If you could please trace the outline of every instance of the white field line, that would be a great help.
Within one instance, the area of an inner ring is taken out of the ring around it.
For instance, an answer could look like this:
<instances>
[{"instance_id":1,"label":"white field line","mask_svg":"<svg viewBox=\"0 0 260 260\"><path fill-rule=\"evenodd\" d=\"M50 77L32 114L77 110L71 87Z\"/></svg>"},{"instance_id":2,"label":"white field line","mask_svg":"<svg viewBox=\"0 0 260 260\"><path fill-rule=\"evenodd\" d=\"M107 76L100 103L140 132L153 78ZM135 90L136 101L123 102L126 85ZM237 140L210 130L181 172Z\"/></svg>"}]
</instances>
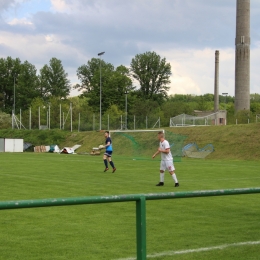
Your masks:
<instances>
[{"instance_id":1,"label":"white field line","mask_svg":"<svg viewBox=\"0 0 260 260\"><path fill-rule=\"evenodd\" d=\"M251 245L259 245L260 243L260 241L250 241L246 242L243 242L230 244L226 244L218 246L211 247L207 247L195 249L186 250L174 251L170 251L159 253L148 255L147 254L147 258L154 258L158 257L171 256L183 254L195 253L208 251L217 250L221 250L225 249L229 247L235 247ZM136 257L131 257L127 258L123 258L117 259L115 260L136 260Z\"/></svg>"},{"instance_id":2,"label":"white field line","mask_svg":"<svg viewBox=\"0 0 260 260\"><path fill-rule=\"evenodd\" d=\"M214 179L214 181L237 181L235 182L242 180L246 180L259 179L260 177L243 178L237 178L238 177L234 178L224 178ZM212 180L212 178L202 178L204 179L194 180L185 180L184 183L189 182L201 182L205 181Z\"/></svg>"}]
</instances>

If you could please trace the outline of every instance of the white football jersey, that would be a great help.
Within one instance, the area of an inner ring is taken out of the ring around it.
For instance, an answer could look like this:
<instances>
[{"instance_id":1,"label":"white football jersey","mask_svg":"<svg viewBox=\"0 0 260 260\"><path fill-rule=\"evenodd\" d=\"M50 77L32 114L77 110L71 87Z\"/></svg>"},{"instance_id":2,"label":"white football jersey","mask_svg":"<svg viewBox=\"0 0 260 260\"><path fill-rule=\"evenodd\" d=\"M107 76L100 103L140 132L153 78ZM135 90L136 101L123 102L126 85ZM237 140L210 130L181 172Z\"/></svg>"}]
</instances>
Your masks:
<instances>
[{"instance_id":1,"label":"white football jersey","mask_svg":"<svg viewBox=\"0 0 260 260\"><path fill-rule=\"evenodd\" d=\"M170 150L168 154L166 153L162 153L161 151L161 159L162 161L166 161L173 160L173 159L172 155ZM169 142L166 140L162 141L164 142L160 142L160 149L165 150L169 148L170 148Z\"/></svg>"}]
</instances>

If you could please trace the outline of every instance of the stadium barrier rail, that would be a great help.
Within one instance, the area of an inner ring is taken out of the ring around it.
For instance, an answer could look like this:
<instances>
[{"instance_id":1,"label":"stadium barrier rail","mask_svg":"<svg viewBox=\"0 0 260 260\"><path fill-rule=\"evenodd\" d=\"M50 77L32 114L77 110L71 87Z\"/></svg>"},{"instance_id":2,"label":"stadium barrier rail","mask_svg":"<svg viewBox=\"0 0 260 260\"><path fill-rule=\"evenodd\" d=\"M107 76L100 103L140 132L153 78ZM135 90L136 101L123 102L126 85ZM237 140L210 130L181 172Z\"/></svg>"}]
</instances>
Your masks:
<instances>
[{"instance_id":1,"label":"stadium barrier rail","mask_svg":"<svg viewBox=\"0 0 260 260\"><path fill-rule=\"evenodd\" d=\"M198 191L176 192L159 193L141 194L114 195L106 196L77 197L71 198L54 198L48 199L26 200L6 201L0 202L0 210L5 210L27 208L43 207L62 206L89 204L110 203L136 201L136 238L137 260L146 260L146 200L176 199L185 198L203 197L218 196L237 195L248 194L260 193L260 187L255 188L228 189L218 190L204 190Z\"/></svg>"}]
</instances>

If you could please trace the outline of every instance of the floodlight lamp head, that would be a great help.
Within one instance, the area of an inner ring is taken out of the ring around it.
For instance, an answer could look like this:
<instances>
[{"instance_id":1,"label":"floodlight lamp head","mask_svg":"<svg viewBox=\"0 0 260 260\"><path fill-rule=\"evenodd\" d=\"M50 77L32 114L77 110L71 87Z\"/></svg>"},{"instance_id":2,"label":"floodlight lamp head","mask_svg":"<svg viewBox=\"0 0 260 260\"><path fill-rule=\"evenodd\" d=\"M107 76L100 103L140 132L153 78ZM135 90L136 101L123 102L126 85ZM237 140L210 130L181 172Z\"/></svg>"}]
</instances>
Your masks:
<instances>
[{"instance_id":1,"label":"floodlight lamp head","mask_svg":"<svg viewBox=\"0 0 260 260\"><path fill-rule=\"evenodd\" d=\"M100 56L104 54L106 52L102 52L97 54L99 55L97 56Z\"/></svg>"}]
</instances>

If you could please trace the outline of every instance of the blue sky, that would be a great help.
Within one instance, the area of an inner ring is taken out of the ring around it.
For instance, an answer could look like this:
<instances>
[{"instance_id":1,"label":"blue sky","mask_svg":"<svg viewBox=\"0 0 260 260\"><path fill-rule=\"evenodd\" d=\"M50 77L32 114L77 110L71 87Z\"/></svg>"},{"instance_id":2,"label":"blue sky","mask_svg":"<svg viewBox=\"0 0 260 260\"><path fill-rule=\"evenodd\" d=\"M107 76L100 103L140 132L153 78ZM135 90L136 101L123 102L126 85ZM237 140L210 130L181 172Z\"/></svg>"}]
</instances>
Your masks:
<instances>
[{"instance_id":1,"label":"blue sky","mask_svg":"<svg viewBox=\"0 0 260 260\"><path fill-rule=\"evenodd\" d=\"M97 53L105 51L104 60L111 63L115 66L123 65L128 66L135 55L149 51L155 51L171 63L172 68L171 87L169 94L194 94L198 95L214 92L214 60L215 50L220 50L220 93L226 92L234 96L235 33L236 11L236 0L217 0L213 1L205 0L0 0L0 53L1 57L19 58L23 61L27 60L36 66L39 71L53 57L60 59L73 84L78 82L76 71L78 67L84 64L93 57L97 57ZM260 59L260 33L259 29L260 17L260 0L251 0L251 93L260 93L260 75L259 71ZM74 90L73 95L77 94Z\"/></svg>"},{"instance_id":2,"label":"blue sky","mask_svg":"<svg viewBox=\"0 0 260 260\"><path fill-rule=\"evenodd\" d=\"M28 19L31 15L35 14L40 11L44 11L47 12L51 11L51 7L52 7L51 1L47 0L36 0L32 1L13 1L13 3L4 13L6 20L9 21L16 18L19 19L23 19L21 18L28 17Z\"/></svg>"}]
</instances>

